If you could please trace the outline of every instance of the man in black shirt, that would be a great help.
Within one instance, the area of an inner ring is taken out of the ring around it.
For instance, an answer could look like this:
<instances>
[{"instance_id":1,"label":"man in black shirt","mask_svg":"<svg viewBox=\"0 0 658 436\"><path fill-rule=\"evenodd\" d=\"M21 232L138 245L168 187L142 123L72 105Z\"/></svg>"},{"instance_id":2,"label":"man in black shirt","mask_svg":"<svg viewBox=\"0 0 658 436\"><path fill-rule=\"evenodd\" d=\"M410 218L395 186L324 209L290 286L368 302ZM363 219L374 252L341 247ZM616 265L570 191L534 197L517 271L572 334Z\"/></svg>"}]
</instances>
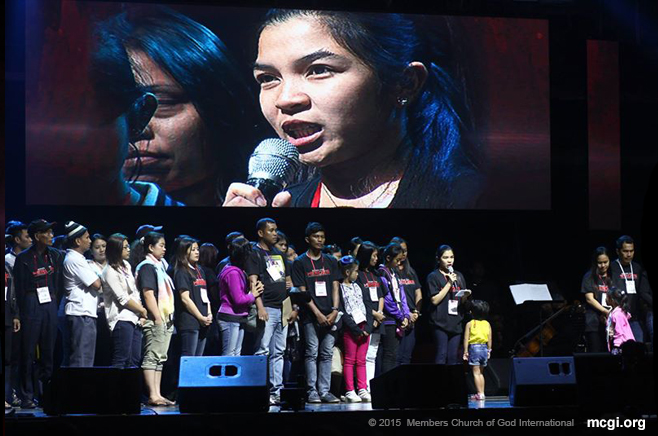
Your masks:
<instances>
[{"instance_id":1,"label":"man in black shirt","mask_svg":"<svg viewBox=\"0 0 658 436\"><path fill-rule=\"evenodd\" d=\"M17 256L14 268L15 285L22 321L23 340L21 358L21 396L23 408L34 408L35 390L33 383L34 364L37 344L40 352L39 367L37 373L39 380L44 384L50 379L53 369L54 346L57 334L57 313L58 303L63 291L62 266L64 257L62 252L52 248L53 232L51 228L55 225L42 219L33 221L28 227L28 233L34 241L34 245Z\"/></svg>"},{"instance_id":2,"label":"man in black shirt","mask_svg":"<svg viewBox=\"0 0 658 436\"><path fill-rule=\"evenodd\" d=\"M338 316L339 298L339 282L341 275L336 261L332 256L322 253L325 241L325 231L321 224L313 222L307 225L305 233L305 239L309 246L308 251L297 258L293 263L293 285L297 287L304 292L309 292L311 299L302 312L302 322L306 339L305 360L308 390L308 402L313 403L323 402L336 403L340 401L329 391L331 382L331 367L335 337L334 324Z\"/></svg>"},{"instance_id":3,"label":"man in black shirt","mask_svg":"<svg viewBox=\"0 0 658 436\"><path fill-rule=\"evenodd\" d=\"M653 344L653 327L652 294L646 270L638 263L634 261L635 245L634 240L629 236L621 236L616 242L616 246L618 257L610 266L612 280L615 287L626 291L630 307L631 317L629 321L636 342L644 342L646 338ZM649 337L645 338L643 328L646 328L646 332Z\"/></svg>"},{"instance_id":4,"label":"man in black shirt","mask_svg":"<svg viewBox=\"0 0 658 436\"><path fill-rule=\"evenodd\" d=\"M280 401L280 390L283 386L284 353L286 348L287 328L282 322L282 310L283 302L287 297L290 280L290 273L282 253L274 247L277 241L277 226L275 221L269 218L263 218L257 222L258 242L253 244L253 252L247 261L245 268L249 281L252 290L260 280L264 286L263 294L255 299L258 310L259 328L256 334L256 355L269 355L270 377L270 401L273 405ZM287 323L294 322L297 316L296 310Z\"/></svg>"}]
</instances>

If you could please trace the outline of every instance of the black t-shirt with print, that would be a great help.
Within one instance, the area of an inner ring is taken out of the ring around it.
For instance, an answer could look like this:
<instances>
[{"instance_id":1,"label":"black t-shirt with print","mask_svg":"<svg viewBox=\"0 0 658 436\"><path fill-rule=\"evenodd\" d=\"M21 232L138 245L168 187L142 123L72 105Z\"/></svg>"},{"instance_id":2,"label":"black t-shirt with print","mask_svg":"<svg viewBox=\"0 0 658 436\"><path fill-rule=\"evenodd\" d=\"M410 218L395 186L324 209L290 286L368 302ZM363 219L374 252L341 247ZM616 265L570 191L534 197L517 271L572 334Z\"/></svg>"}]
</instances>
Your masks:
<instances>
[{"instance_id":1,"label":"black t-shirt with print","mask_svg":"<svg viewBox=\"0 0 658 436\"><path fill-rule=\"evenodd\" d=\"M265 250L256 243L254 243L252 253L246 262L245 269L247 276L258 275L260 280L264 286L264 290L262 297L264 306L281 309L283 300L287 297L286 281L285 277L291 275L284 257L282 253L277 249ZM279 277L272 277L273 274Z\"/></svg>"},{"instance_id":2,"label":"black t-shirt with print","mask_svg":"<svg viewBox=\"0 0 658 436\"><path fill-rule=\"evenodd\" d=\"M455 297L456 292L462 288L453 286L439 304L435 306L430 302L428 306L432 307L430 315L430 323L435 326L449 333L456 334L462 333L463 329L462 323L464 316L464 308L459 299ZM429 274L427 279L430 298L440 293L441 289L448 283L448 279L440 271L436 270ZM453 315L449 314L449 300L454 300L458 301L457 314ZM462 284L466 283L463 275L459 272L455 271L458 278L457 283Z\"/></svg>"},{"instance_id":3,"label":"black t-shirt with print","mask_svg":"<svg viewBox=\"0 0 658 436\"><path fill-rule=\"evenodd\" d=\"M399 284L403 287L405 292L407 301L407 305L410 311L413 311L417 309L416 303L415 301L416 297L415 293L416 289L421 288L420 282L414 270L410 268L407 271L403 270L398 270L398 280Z\"/></svg>"},{"instance_id":4,"label":"black t-shirt with print","mask_svg":"<svg viewBox=\"0 0 658 436\"><path fill-rule=\"evenodd\" d=\"M200 267L194 270L187 268L180 268L175 270L173 279L175 291L176 313L176 325L179 330L198 330L202 328L200 323L185 307L182 302L182 293L185 291L189 292L189 297L203 316L208 316L208 310L207 303L204 303L202 297L202 289L205 289L207 294L207 285L204 272Z\"/></svg>"},{"instance_id":5,"label":"black t-shirt with print","mask_svg":"<svg viewBox=\"0 0 658 436\"><path fill-rule=\"evenodd\" d=\"M312 260L306 252L297 258L293 263L292 270L292 277L293 285L297 287L304 286L310 295L312 300L320 312L326 315L332 313L333 301L333 290L334 282L341 280L341 274L337 262L333 257L324 254L317 260ZM316 318L308 307L303 307L301 315L303 324L315 322ZM316 286L318 282L324 282L324 291Z\"/></svg>"},{"instance_id":6,"label":"black t-shirt with print","mask_svg":"<svg viewBox=\"0 0 658 436\"><path fill-rule=\"evenodd\" d=\"M379 298L384 298L385 289L380 277L376 274L372 272L364 271L359 270L356 283L357 282L361 288L363 293L363 300L367 310L376 312L379 308ZM386 334L382 323L378 327L373 329L372 333ZM375 292L371 292L371 287L376 289L376 300L375 297Z\"/></svg>"},{"instance_id":7,"label":"black t-shirt with print","mask_svg":"<svg viewBox=\"0 0 658 436\"><path fill-rule=\"evenodd\" d=\"M593 293L595 301L604 306L608 306L605 300L605 296L612 286L610 279L604 280L592 274L592 271L588 271L584 276L582 281L581 292L584 295L588 293ZM592 307L589 303L585 302L585 312L586 326L585 331L591 332L594 331L598 331L602 326L599 318L605 314Z\"/></svg>"}]
</instances>

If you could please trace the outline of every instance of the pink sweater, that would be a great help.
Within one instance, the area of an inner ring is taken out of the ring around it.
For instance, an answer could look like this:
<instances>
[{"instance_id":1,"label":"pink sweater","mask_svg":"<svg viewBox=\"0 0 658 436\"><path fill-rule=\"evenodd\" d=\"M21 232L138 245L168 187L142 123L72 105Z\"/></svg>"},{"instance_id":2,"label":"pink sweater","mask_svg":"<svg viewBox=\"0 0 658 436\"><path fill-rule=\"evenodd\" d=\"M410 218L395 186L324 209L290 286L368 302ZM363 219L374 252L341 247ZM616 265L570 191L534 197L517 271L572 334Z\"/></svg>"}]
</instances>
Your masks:
<instances>
[{"instance_id":1,"label":"pink sweater","mask_svg":"<svg viewBox=\"0 0 658 436\"><path fill-rule=\"evenodd\" d=\"M627 341L635 339L628 320L631 318L631 315L625 312L618 305L610 314L608 320L609 335L612 336L612 340L608 342L609 351L613 347L617 348Z\"/></svg>"},{"instance_id":2,"label":"pink sweater","mask_svg":"<svg viewBox=\"0 0 658 436\"><path fill-rule=\"evenodd\" d=\"M247 316L249 308L254 302L255 298L252 293L248 291L245 273L240 268L233 266L226 266L219 276L219 292L221 305L219 311L221 313L238 316Z\"/></svg>"}]
</instances>

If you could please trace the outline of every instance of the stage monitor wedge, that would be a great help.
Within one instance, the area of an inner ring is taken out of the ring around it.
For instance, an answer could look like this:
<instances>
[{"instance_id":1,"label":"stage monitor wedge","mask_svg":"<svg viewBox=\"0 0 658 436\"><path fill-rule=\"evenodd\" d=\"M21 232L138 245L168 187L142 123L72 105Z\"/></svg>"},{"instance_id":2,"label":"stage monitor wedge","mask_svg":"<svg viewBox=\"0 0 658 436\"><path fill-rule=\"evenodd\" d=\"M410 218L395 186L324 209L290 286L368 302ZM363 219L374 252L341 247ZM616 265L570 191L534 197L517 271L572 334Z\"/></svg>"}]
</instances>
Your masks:
<instances>
[{"instance_id":1,"label":"stage monitor wedge","mask_svg":"<svg viewBox=\"0 0 658 436\"><path fill-rule=\"evenodd\" d=\"M468 403L465 374L465 368L461 365L413 364L403 364L371 380L372 405L374 409L388 409L392 408L407 409L435 409L450 406L466 407Z\"/></svg>"},{"instance_id":2,"label":"stage monitor wedge","mask_svg":"<svg viewBox=\"0 0 658 436\"><path fill-rule=\"evenodd\" d=\"M140 368L129 368L125 369L106 367L76 368L68 367L62 367L55 372L52 379L45 389L44 402L44 412L49 415L76 414L102 414L106 415L123 414L137 414L141 413L140 397L142 385L142 372Z\"/></svg>"},{"instance_id":3,"label":"stage monitor wedge","mask_svg":"<svg viewBox=\"0 0 658 436\"><path fill-rule=\"evenodd\" d=\"M573 357L532 357L528 358L513 358L509 397L511 406L539 406L566 405L575 404L577 400L576 393L576 375Z\"/></svg>"},{"instance_id":4,"label":"stage monitor wedge","mask_svg":"<svg viewBox=\"0 0 658 436\"><path fill-rule=\"evenodd\" d=\"M269 411L268 366L267 356L208 356L206 357L182 357L180 362L179 393L179 404L181 413L197 413L220 412Z\"/></svg>"}]
</instances>

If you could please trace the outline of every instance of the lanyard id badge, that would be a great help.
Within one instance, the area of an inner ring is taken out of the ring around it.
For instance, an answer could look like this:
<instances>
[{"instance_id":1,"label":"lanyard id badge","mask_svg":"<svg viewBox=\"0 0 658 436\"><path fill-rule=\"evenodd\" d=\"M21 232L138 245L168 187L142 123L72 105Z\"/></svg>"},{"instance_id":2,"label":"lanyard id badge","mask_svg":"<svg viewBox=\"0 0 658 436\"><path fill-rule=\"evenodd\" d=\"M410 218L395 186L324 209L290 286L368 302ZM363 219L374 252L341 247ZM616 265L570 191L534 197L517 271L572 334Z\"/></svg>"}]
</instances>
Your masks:
<instances>
[{"instance_id":1,"label":"lanyard id badge","mask_svg":"<svg viewBox=\"0 0 658 436\"><path fill-rule=\"evenodd\" d=\"M50 303L52 300L50 294L49 288L46 286L47 287L43 287L37 288L37 294L38 300L40 304Z\"/></svg>"},{"instance_id":2,"label":"lanyard id badge","mask_svg":"<svg viewBox=\"0 0 658 436\"><path fill-rule=\"evenodd\" d=\"M361 323L366 321L366 317L361 310L356 310L351 314L354 321L357 325Z\"/></svg>"},{"instance_id":3,"label":"lanyard id badge","mask_svg":"<svg viewBox=\"0 0 658 436\"><path fill-rule=\"evenodd\" d=\"M454 316L458 315L458 308L459 300L455 299L452 299L448 300L448 314Z\"/></svg>"},{"instance_id":4,"label":"lanyard id badge","mask_svg":"<svg viewBox=\"0 0 658 436\"><path fill-rule=\"evenodd\" d=\"M324 281L316 281L315 284L315 293L316 297L327 297L327 291L326 282Z\"/></svg>"},{"instance_id":5,"label":"lanyard id badge","mask_svg":"<svg viewBox=\"0 0 658 436\"><path fill-rule=\"evenodd\" d=\"M632 262L630 265L630 269L631 279L629 280L628 281L627 276L619 260L617 260L623 275L624 275L624 279L626 287L626 293L629 294L636 294L635 280L633 279L634 275L633 271Z\"/></svg>"},{"instance_id":6,"label":"lanyard id badge","mask_svg":"<svg viewBox=\"0 0 658 436\"><path fill-rule=\"evenodd\" d=\"M208 296L207 289L203 287L200 288L200 293L201 299L204 304L206 304L210 303Z\"/></svg>"},{"instance_id":7,"label":"lanyard id badge","mask_svg":"<svg viewBox=\"0 0 658 436\"><path fill-rule=\"evenodd\" d=\"M272 281L277 282L283 279L284 278L283 273L278 263L268 257L267 260L267 271L270 276L272 280Z\"/></svg>"}]
</instances>

